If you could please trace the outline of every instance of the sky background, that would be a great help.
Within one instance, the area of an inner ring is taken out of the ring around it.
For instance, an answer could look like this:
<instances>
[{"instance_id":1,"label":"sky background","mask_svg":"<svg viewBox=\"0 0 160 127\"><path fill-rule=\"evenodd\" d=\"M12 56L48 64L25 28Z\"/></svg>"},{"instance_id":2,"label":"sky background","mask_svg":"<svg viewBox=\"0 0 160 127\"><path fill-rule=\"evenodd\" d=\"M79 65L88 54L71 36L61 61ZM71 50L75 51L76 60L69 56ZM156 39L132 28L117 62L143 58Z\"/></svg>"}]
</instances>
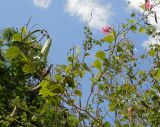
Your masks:
<instances>
[{"instance_id":1,"label":"sky background","mask_svg":"<svg viewBox=\"0 0 160 127\"><path fill-rule=\"evenodd\" d=\"M128 0L0 0L0 29L3 29L7 27L11 27L20 28L27 23L30 17L32 17L30 24L30 28L35 25L34 29L47 29L53 41L49 56L49 63L58 64L65 64L67 60L66 59L67 53L70 48L74 45L78 45L82 46L84 38L84 27L89 20L92 12L92 19L89 24L93 32L94 37L99 39L105 36L101 31L102 26L109 26L114 27L118 24L125 23L127 18L129 18L132 10L142 14L142 10L139 7L139 5L143 4L145 0L130 0L131 4L128 6ZM130 38L133 42L135 44L137 53L144 52L145 48L151 43L159 43L153 38L145 36L147 35L134 34L130 34ZM159 28L158 23L157 25L152 17L149 19L151 23ZM159 17L160 13L159 8L156 8L157 14ZM89 82L88 80L85 80L85 84ZM88 89L86 85L85 90Z\"/></svg>"},{"instance_id":2,"label":"sky background","mask_svg":"<svg viewBox=\"0 0 160 127\"><path fill-rule=\"evenodd\" d=\"M128 0L0 0L0 16L1 14L0 22L0 29L8 27L12 27L19 28L26 24L30 17L32 17L30 27L36 24L35 29L47 29L52 38L53 42L50 53L49 60L52 63L66 63L66 57L67 51L74 45L82 45L84 37L83 32L83 28L89 20L92 12L92 19L89 24L92 29L95 38L100 38L104 36L100 31L101 27L106 26L116 26L118 22L119 24L126 21L126 18L129 18L129 13L130 15L131 10L135 9L136 11L141 12L139 5L145 1L143 0L129 0L132 2L128 7ZM141 35L141 36L134 34L130 36L134 41L137 50L140 51L144 50L144 47L142 45L144 42L153 38L148 38Z\"/></svg>"}]
</instances>

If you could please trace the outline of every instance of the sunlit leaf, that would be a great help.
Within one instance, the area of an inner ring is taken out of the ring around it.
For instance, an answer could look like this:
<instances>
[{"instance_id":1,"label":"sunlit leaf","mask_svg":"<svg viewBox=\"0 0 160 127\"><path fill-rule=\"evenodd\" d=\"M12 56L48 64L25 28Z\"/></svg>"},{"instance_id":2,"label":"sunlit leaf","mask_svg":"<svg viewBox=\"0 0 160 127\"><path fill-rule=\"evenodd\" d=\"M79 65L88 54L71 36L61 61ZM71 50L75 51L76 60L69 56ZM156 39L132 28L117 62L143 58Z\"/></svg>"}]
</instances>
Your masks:
<instances>
[{"instance_id":1,"label":"sunlit leaf","mask_svg":"<svg viewBox=\"0 0 160 127\"><path fill-rule=\"evenodd\" d=\"M25 64L22 68L23 72L28 73L34 73L35 71L35 67L33 65Z\"/></svg>"},{"instance_id":2,"label":"sunlit leaf","mask_svg":"<svg viewBox=\"0 0 160 127\"><path fill-rule=\"evenodd\" d=\"M142 27L139 29L140 34L141 33L145 33L146 31L146 29Z\"/></svg>"},{"instance_id":3,"label":"sunlit leaf","mask_svg":"<svg viewBox=\"0 0 160 127\"><path fill-rule=\"evenodd\" d=\"M21 31L22 34L26 34L27 32L27 28L26 27L22 27L20 31Z\"/></svg>"},{"instance_id":4,"label":"sunlit leaf","mask_svg":"<svg viewBox=\"0 0 160 127\"><path fill-rule=\"evenodd\" d=\"M111 44L115 39L114 35L112 34L110 34L105 37L103 39L104 42L107 42Z\"/></svg>"},{"instance_id":5,"label":"sunlit leaf","mask_svg":"<svg viewBox=\"0 0 160 127\"><path fill-rule=\"evenodd\" d=\"M44 88L50 85L50 80L42 80L39 85L43 87Z\"/></svg>"},{"instance_id":6,"label":"sunlit leaf","mask_svg":"<svg viewBox=\"0 0 160 127\"><path fill-rule=\"evenodd\" d=\"M44 97L50 96L54 96L54 94L45 87L45 88L42 87L39 92L39 94L43 96Z\"/></svg>"},{"instance_id":7,"label":"sunlit leaf","mask_svg":"<svg viewBox=\"0 0 160 127\"><path fill-rule=\"evenodd\" d=\"M93 66L97 68L97 69L101 69L102 65L102 62L99 60L95 60L93 64Z\"/></svg>"},{"instance_id":8,"label":"sunlit leaf","mask_svg":"<svg viewBox=\"0 0 160 127\"><path fill-rule=\"evenodd\" d=\"M157 71L156 75L155 76L155 80L156 78L159 82L160 80L160 67Z\"/></svg>"},{"instance_id":9,"label":"sunlit leaf","mask_svg":"<svg viewBox=\"0 0 160 127\"><path fill-rule=\"evenodd\" d=\"M106 58L106 55L104 51L99 51L96 53L96 57L103 60Z\"/></svg>"},{"instance_id":10,"label":"sunlit leaf","mask_svg":"<svg viewBox=\"0 0 160 127\"><path fill-rule=\"evenodd\" d=\"M133 24L137 21L133 19L132 19L128 21L132 24Z\"/></svg>"},{"instance_id":11,"label":"sunlit leaf","mask_svg":"<svg viewBox=\"0 0 160 127\"><path fill-rule=\"evenodd\" d=\"M15 41L21 41L22 37L21 39L21 34L19 34L17 33L13 35L12 39Z\"/></svg>"},{"instance_id":12,"label":"sunlit leaf","mask_svg":"<svg viewBox=\"0 0 160 127\"><path fill-rule=\"evenodd\" d=\"M117 104L113 102L110 102L109 105L109 111L112 111L110 112L115 111L116 107Z\"/></svg>"},{"instance_id":13,"label":"sunlit leaf","mask_svg":"<svg viewBox=\"0 0 160 127\"><path fill-rule=\"evenodd\" d=\"M17 57L21 52L19 48L15 46L13 46L9 48L6 53L6 57L10 57L8 58L13 59Z\"/></svg>"},{"instance_id":14,"label":"sunlit leaf","mask_svg":"<svg viewBox=\"0 0 160 127\"><path fill-rule=\"evenodd\" d=\"M76 46L76 52L79 56L81 53L81 51L79 46Z\"/></svg>"},{"instance_id":15,"label":"sunlit leaf","mask_svg":"<svg viewBox=\"0 0 160 127\"><path fill-rule=\"evenodd\" d=\"M102 71L98 71L98 72L94 77L92 80L93 82L93 84L97 82L99 82L97 81L101 78L102 74Z\"/></svg>"},{"instance_id":16,"label":"sunlit leaf","mask_svg":"<svg viewBox=\"0 0 160 127\"><path fill-rule=\"evenodd\" d=\"M155 50L151 49L148 53L150 56L154 57L155 53Z\"/></svg>"}]
</instances>

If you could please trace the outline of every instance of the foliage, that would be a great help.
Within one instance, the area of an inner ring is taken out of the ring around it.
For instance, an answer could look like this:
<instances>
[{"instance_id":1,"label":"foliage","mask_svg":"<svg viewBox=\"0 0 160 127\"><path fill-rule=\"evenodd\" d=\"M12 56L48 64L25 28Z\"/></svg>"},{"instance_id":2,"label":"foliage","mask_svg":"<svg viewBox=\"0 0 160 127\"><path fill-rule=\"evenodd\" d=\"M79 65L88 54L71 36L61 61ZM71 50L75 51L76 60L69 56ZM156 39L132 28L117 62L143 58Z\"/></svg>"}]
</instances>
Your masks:
<instances>
[{"instance_id":1,"label":"foliage","mask_svg":"<svg viewBox=\"0 0 160 127\"><path fill-rule=\"evenodd\" d=\"M120 126L129 127L129 126L136 127L151 126L156 127L160 125L160 88L159 84L160 78L160 55L159 57L160 48L159 44L151 45L149 51L140 55L136 54L134 43L129 38L129 34L145 34L149 36L154 36L159 34L154 26L145 23L146 16L139 18L137 18L135 13L133 13L127 23L121 25L119 29L114 28L101 39L98 40L93 38L91 29L87 25L84 29L85 40L82 47L78 46L73 46L67 54L67 63L53 66L47 63L47 57L51 42L50 36L48 35L47 31L43 30L28 31L27 25L20 29L8 28L1 33L0 46L0 126L19 126L58 127L85 127L90 126L101 127ZM46 42L43 46L39 43L46 38ZM41 34L42 38L38 39L37 34ZM147 64L148 59L152 64Z\"/></svg>"},{"instance_id":2,"label":"foliage","mask_svg":"<svg viewBox=\"0 0 160 127\"><path fill-rule=\"evenodd\" d=\"M26 31L28 28L24 27L19 30L12 28L8 28L4 30L1 35L0 58L0 97L1 95L0 104L0 125L3 126L63 126L67 124L74 127L77 123L75 122L76 118L72 114L70 115L68 110L63 107L61 107L59 103L60 99L60 95L63 91L62 86L56 84L50 79L48 67L45 56L48 54L49 47L40 45L39 41L35 34L35 33L40 32L43 38L49 34L44 30ZM42 85L41 86L40 95L38 95L38 91L32 88L38 84ZM52 87L53 91L48 90L48 87ZM49 97L50 95L54 96L54 100ZM47 43L48 45L49 38L47 38ZM42 97L47 97L47 99ZM74 123L72 122L74 119Z\"/></svg>"}]
</instances>

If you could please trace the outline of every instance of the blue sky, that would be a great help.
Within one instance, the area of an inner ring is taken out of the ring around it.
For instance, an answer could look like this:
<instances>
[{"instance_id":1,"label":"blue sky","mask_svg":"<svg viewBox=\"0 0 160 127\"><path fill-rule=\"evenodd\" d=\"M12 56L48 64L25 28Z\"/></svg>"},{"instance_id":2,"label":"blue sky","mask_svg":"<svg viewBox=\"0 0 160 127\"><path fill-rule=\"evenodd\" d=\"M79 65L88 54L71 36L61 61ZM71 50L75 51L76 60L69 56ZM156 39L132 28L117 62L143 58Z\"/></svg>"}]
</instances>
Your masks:
<instances>
[{"instance_id":1,"label":"blue sky","mask_svg":"<svg viewBox=\"0 0 160 127\"><path fill-rule=\"evenodd\" d=\"M36 24L35 29L47 29L52 38L53 42L49 56L49 63L59 64L66 63L67 52L73 45L82 45L84 37L83 32L83 28L86 23L89 19L92 12L92 20L89 24L94 32L94 38L100 38L104 36L100 31L101 27L106 25L109 26L114 26L118 23L126 22L126 18L129 18L130 13L132 9L140 13L143 11L139 9L139 5L145 1L143 0L129 0L132 2L128 7L127 0L0 0L0 29L8 27L12 27L19 28L26 24L29 18L32 17L30 27ZM146 46L152 43L158 42L153 38L143 35L135 34L131 34L129 39L133 40L136 46L137 52L143 52L145 48L144 49L144 41ZM154 18L150 18L150 22L156 25L153 19ZM159 15L160 10L157 10L157 14Z\"/></svg>"},{"instance_id":2,"label":"blue sky","mask_svg":"<svg viewBox=\"0 0 160 127\"><path fill-rule=\"evenodd\" d=\"M143 3L143 0L134 0L134 1L129 8L127 4L127 0L118 0L118 4L116 0L12 0L0 0L0 12L1 16L0 25L0 29L7 27L19 27L23 26L27 22L30 17L32 17L31 24L30 22L30 27L37 24L35 28L43 29L44 28L48 30L50 34L53 39L53 44L51 49L49 58L50 62L55 63L65 63L65 59L68 49L75 45L82 45L83 41L83 28L86 23L89 19L92 12L92 19L89 25L90 25L94 32L94 37L99 38L103 36L100 31L101 27L106 25L110 26L114 26L117 22L121 23L126 21L124 20L129 16L131 9L138 9L138 3ZM142 43L147 38L140 36L135 40L138 40L138 44L136 43L138 49L142 49ZM135 38L135 34L131 38Z\"/></svg>"}]
</instances>

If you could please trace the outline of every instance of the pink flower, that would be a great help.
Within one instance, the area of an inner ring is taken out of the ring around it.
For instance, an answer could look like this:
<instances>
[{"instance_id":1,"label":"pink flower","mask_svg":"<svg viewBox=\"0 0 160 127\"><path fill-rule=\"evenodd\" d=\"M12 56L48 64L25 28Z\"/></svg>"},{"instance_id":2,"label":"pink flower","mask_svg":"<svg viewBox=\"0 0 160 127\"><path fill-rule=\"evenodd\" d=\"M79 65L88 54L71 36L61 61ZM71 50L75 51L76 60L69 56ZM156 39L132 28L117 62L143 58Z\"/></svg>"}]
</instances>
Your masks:
<instances>
[{"instance_id":1,"label":"pink flower","mask_svg":"<svg viewBox=\"0 0 160 127\"><path fill-rule=\"evenodd\" d=\"M145 5L145 10L150 10L152 6L152 5L150 1L151 0L146 0L145 4L144 7Z\"/></svg>"},{"instance_id":2,"label":"pink flower","mask_svg":"<svg viewBox=\"0 0 160 127\"><path fill-rule=\"evenodd\" d=\"M101 32L105 34L107 34L111 32L112 30L112 28L107 26L103 27L102 26Z\"/></svg>"}]
</instances>

